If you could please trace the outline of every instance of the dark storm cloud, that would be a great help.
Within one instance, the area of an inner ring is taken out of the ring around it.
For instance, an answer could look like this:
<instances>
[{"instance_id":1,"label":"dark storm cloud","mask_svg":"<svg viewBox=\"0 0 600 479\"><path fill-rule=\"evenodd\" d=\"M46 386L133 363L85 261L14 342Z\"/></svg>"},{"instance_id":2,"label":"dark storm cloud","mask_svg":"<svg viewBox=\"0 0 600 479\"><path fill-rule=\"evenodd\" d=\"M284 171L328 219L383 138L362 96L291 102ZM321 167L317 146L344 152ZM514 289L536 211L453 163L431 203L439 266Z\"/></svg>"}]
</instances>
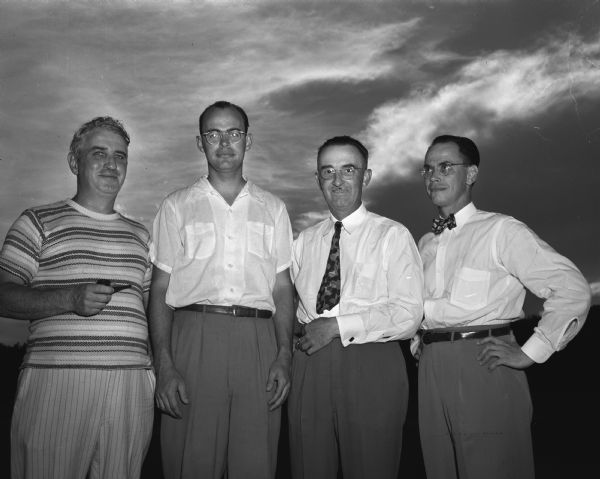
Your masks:
<instances>
[{"instance_id":1,"label":"dark storm cloud","mask_svg":"<svg viewBox=\"0 0 600 479\"><path fill-rule=\"evenodd\" d=\"M328 137L343 133L357 136L369 146L374 178L365 195L369 208L405 223L417 237L425 231L434 212L424 196L417 171L431 136L446 130L474 136L483 149L486 161L476 193L481 207L502 211L525 220L562 253L571 254L593 285L600 281L597 249L588 238L598 236L592 178L599 177L598 155L600 96L600 3L589 1L560 2L478 1L202 1L31 1L1 0L0 7L0 204L0 238L24 208L72 196L76 182L65 164L68 145L75 128L94 116L109 114L124 121L132 139L127 179L117 207L150 227L159 203L168 192L187 184L206 170L195 143L198 115L206 105L223 98L239 103L248 111L255 140L246 160L245 175L285 199L296 232L326 215L326 207L314 179L316 148ZM557 222L548 219L548 209L558 211ZM576 232L566 233L565 224Z\"/></svg>"}]
</instances>

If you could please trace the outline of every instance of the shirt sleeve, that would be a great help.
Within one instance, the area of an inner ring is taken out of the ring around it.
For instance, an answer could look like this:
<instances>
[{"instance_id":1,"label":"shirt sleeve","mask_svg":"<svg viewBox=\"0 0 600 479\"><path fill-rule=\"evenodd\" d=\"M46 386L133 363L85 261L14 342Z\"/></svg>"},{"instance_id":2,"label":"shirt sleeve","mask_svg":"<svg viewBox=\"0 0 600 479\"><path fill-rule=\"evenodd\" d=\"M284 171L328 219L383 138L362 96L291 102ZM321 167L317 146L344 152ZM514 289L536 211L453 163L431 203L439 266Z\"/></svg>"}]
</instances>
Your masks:
<instances>
[{"instance_id":1,"label":"shirt sleeve","mask_svg":"<svg viewBox=\"0 0 600 479\"><path fill-rule=\"evenodd\" d=\"M523 285L538 297L545 299L541 318L532 335L522 347L523 352L537 363L545 362L553 352L561 350L580 330L584 323L591 304L591 293L589 285L581 273L571 261L559 254L551 247L537 236L525 224L510 218L497 242L499 261L508 271L519 279Z\"/></svg>"},{"instance_id":2,"label":"shirt sleeve","mask_svg":"<svg viewBox=\"0 0 600 479\"><path fill-rule=\"evenodd\" d=\"M385 288L384 301L379 301L355 313L341 315L337 317L341 340L343 345L390 341L410 338L414 336L422 320L423 312L423 270L421 260L413 239L407 229L393 228L384 243L381 260L385 275L385 284L378 284L376 288Z\"/></svg>"},{"instance_id":3,"label":"shirt sleeve","mask_svg":"<svg viewBox=\"0 0 600 479\"><path fill-rule=\"evenodd\" d=\"M152 241L150 249L150 254L152 262L160 269L170 274L175 263L175 259L183 250L183 241L181 236L178 218L175 206L168 196L161 205L153 222L152 235Z\"/></svg>"},{"instance_id":4,"label":"shirt sleeve","mask_svg":"<svg viewBox=\"0 0 600 479\"><path fill-rule=\"evenodd\" d=\"M148 254L146 269L143 280L143 292L149 292L151 284L152 272L152 262L150 257L151 241L149 237L148 236L148 240L149 256Z\"/></svg>"},{"instance_id":5,"label":"shirt sleeve","mask_svg":"<svg viewBox=\"0 0 600 479\"><path fill-rule=\"evenodd\" d=\"M277 255L277 273L279 273L290 267L292 263L292 248L293 238L290 219L285 204L284 206L283 202L275 225L275 240Z\"/></svg>"},{"instance_id":6,"label":"shirt sleeve","mask_svg":"<svg viewBox=\"0 0 600 479\"><path fill-rule=\"evenodd\" d=\"M26 210L14 223L11 227L8 232L0 254L0 268L21 279L25 285L30 285L38 270L39 264L39 259L44 236L42 226L34 212L31 210Z\"/></svg>"}]
</instances>

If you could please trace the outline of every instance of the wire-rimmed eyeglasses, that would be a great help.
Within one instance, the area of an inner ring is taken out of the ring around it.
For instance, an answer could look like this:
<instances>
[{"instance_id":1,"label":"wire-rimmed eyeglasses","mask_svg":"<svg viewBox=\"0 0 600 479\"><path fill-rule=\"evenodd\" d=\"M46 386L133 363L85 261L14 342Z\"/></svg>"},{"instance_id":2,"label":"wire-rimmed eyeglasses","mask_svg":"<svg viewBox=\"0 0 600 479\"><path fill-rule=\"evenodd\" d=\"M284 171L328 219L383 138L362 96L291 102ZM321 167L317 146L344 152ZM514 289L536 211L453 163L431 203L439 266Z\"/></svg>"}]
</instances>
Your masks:
<instances>
[{"instance_id":1,"label":"wire-rimmed eyeglasses","mask_svg":"<svg viewBox=\"0 0 600 479\"><path fill-rule=\"evenodd\" d=\"M325 167L321 168L318 172L320 178L326 180L333 179L337 172L339 173L343 179L351 179L355 176L356 172L364 169L365 168L356 167L352 165L348 165L338 169L331 167Z\"/></svg>"},{"instance_id":2,"label":"wire-rimmed eyeglasses","mask_svg":"<svg viewBox=\"0 0 600 479\"><path fill-rule=\"evenodd\" d=\"M237 129L233 129L225 131L217 130L211 130L207 132L200 134L208 143L214 145L218 144L223 140L221 139L227 138L230 143L234 144L240 142L247 133Z\"/></svg>"},{"instance_id":3,"label":"wire-rimmed eyeglasses","mask_svg":"<svg viewBox=\"0 0 600 479\"><path fill-rule=\"evenodd\" d=\"M454 172L453 166L472 166L468 163L459 163L443 162L436 166L441 176L448 176ZM429 178L433 175L436 168L435 166L426 165L420 170L420 174L425 178Z\"/></svg>"}]
</instances>

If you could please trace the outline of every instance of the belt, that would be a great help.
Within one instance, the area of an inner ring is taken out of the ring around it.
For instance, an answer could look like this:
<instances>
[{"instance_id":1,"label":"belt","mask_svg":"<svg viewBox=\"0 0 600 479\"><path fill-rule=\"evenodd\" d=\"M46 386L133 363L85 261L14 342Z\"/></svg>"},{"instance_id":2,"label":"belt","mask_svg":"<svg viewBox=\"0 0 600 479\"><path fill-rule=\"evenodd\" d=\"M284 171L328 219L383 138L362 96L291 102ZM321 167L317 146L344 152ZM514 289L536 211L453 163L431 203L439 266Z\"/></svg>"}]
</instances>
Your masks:
<instances>
[{"instance_id":1,"label":"belt","mask_svg":"<svg viewBox=\"0 0 600 479\"><path fill-rule=\"evenodd\" d=\"M421 331L421 338L424 344L429 344L434 342L449 341L453 341L465 339L471 339L482 338L490 336L500 336L508 334L512 331L510 326L505 326L502 327L473 331L455 331L435 332L424 330Z\"/></svg>"},{"instance_id":2,"label":"belt","mask_svg":"<svg viewBox=\"0 0 600 479\"><path fill-rule=\"evenodd\" d=\"M272 312L269 310L259 309L237 305L227 306L200 304L192 304L181 308L177 308L177 310L184 310L209 313L223 314L238 317L248 317L265 318L267 319L272 317Z\"/></svg>"}]
</instances>

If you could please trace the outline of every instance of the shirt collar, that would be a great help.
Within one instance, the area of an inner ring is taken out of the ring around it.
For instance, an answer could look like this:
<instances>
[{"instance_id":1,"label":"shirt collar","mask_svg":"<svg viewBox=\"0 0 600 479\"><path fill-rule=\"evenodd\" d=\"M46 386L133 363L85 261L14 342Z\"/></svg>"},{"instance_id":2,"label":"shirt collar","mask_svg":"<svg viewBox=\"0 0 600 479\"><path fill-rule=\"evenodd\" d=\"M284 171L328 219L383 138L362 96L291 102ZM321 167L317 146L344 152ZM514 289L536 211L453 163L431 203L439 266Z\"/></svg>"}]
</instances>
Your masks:
<instances>
[{"instance_id":1,"label":"shirt collar","mask_svg":"<svg viewBox=\"0 0 600 479\"><path fill-rule=\"evenodd\" d=\"M360 226L365 219L367 215L367 211L365 206L361 203L360 207L342 220L343 228L348 234L352 234L355 229ZM335 223L339 220L330 213L329 217L330 223L323 233L323 236L327 235L332 228L333 230Z\"/></svg>"},{"instance_id":2,"label":"shirt collar","mask_svg":"<svg viewBox=\"0 0 600 479\"><path fill-rule=\"evenodd\" d=\"M264 202L264 194L255 184L243 177L246 182L244 186L238 195L236 199L244 196L249 195L261 202ZM210 194L221 196L218 192L210 183L207 175L203 175L195 184L194 186L200 189L201 193Z\"/></svg>"},{"instance_id":3,"label":"shirt collar","mask_svg":"<svg viewBox=\"0 0 600 479\"><path fill-rule=\"evenodd\" d=\"M476 212L476 208L473 202L470 203L454 214L456 225L458 227L460 227L468 221Z\"/></svg>"}]
</instances>

